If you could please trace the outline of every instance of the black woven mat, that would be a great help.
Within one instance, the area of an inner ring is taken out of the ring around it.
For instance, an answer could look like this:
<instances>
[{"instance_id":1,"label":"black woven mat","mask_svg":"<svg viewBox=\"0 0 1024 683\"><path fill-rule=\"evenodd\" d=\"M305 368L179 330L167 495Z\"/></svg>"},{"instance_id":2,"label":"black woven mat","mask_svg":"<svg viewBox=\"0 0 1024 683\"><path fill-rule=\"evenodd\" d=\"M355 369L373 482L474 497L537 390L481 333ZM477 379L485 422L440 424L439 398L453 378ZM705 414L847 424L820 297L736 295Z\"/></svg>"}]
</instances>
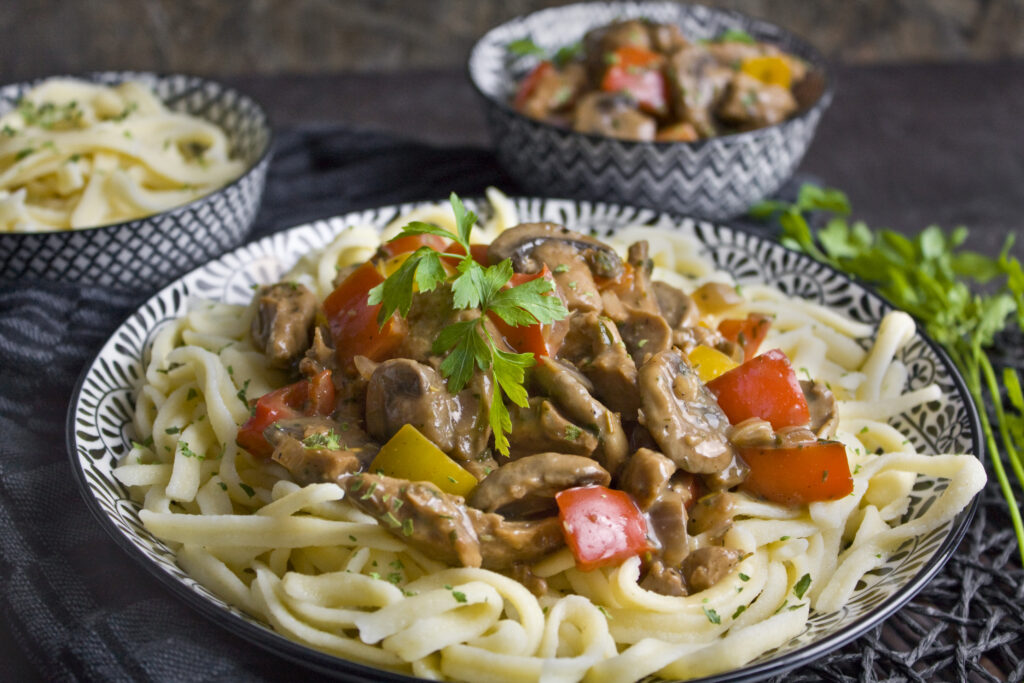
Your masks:
<instances>
[{"instance_id":1,"label":"black woven mat","mask_svg":"<svg viewBox=\"0 0 1024 683\"><path fill-rule=\"evenodd\" d=\"M64 422L72 389L82 369L112 332L149 293L116 291L65 284L0 281L0 583L3 587L0 615L9 638L0 649L10 657L0 663L0 679L34 677L41 680L315 680L319 677L246 642L193 612L113 544L91 517L75 487L65 449ZM1021 680L1024 676L1024 578L1001 495L989 484L972 527L953 559L916 599L880 627L826 657L786 675L786 681L862 681ZM452 190L464 195L480 195L489 184L515 192L515 185L499 171L487 150L430 148L370 133L335 129L288 131L279 136L265 201L253 232L253 238L312 219L395 202L442 198Z\"/></svg>"}]
</instances>

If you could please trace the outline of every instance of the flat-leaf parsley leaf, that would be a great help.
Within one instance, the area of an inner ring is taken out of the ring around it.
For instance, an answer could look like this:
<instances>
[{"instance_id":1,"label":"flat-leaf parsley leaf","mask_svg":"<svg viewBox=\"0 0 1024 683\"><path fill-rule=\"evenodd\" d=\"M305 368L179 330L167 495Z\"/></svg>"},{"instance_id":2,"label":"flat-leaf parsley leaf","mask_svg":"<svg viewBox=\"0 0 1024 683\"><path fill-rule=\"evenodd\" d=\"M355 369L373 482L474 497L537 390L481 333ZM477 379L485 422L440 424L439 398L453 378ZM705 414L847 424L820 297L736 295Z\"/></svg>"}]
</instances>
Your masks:
<instances>
[{"instance_id":1,"label":"flat-leaf parsley leaf","mask_svg":"<svg viewBox=\"0 0 1024 683\"><path fill-rule=\"evenodd\" d=\"M409 222L394 239L415 235L430 234L455 242L462 248L462 253L440 253L428 247L421 247L407 257L400 267L383 282L370 290L368 304L381 304L377 322L382 325L396 313L404 317L410 310L414 293L431 291L441 286L450 286L454 310L478 309L480 316L452 323L441 330L433 344L432 352L446 355L440 366L441 373L446 379L449 392L455 394L462 390L472 377L475 370L490 372L495 384L488 412L497 451L508 456L509 445L506 434L511 431L511 420L504 399L523 407L528 406L525 385L525 370L535 363L534 354L503 351L484 323L492 315L513 327L552 323L569 315L560 297L548 295L554 290L553 282L541 277L509 288L514 271L510 259L485 267L476 262L471 255L470 238L477 216L466 208L454 191L449 200L456 219L456 233L424 222ZM454 274L448 274L441 258L457 261Z\"/></svg>"}]
</instances>

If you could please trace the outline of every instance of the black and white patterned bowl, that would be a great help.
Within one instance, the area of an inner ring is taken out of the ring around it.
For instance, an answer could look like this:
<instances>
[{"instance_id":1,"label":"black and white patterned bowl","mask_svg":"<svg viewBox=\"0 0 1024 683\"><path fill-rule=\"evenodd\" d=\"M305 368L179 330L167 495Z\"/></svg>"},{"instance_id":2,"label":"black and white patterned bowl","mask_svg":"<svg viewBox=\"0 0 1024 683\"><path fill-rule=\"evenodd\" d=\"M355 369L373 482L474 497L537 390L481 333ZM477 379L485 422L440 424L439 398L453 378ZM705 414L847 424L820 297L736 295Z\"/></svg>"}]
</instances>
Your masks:
<instances>
[{"instance_id":1,"label":"black and white patterned bowl","mask_svg":"<svg viewBox=\"0 0 1024 683\"><path fill-rule=\"evenodd\" d=\"M832 101L833 84L820 54L814 48L777 26L730 11L666 2L580 3L543 10L510 20L486 33L473 48L468 65L470 79L484 103L486 117L501 165L529 193L603 201L617 201L717 220L741 214L753 204L775 192L794 172L812 139L821 116ZM765 128L692 142L634 142L577 132L525 116L511 106L510 101L522 76L537 63L537 57L519 57L506 48L511 41L528 38L548 53L577 41L589 30L625 18L644 18L678 25L689 40L714 37L729 29L742 29L758 40L773 43L809 62L815 80L801 112L785 122Z\"/></svg>"},{"instance_id":2,"label":"black and white patterned bowl","mask_svg":"<svg viewBox=\"0 0 1024 683\"><path fill-rule=\"evenodd\" d=\"M151 291L243 242L250 229L262 197L271 147L271 128L263 108L251 98L220 83L185 75L160 75L148 72L98 72L74 77L110 85L132 80L148 86L171 110L194 115L218 125L227 135L231 154L245 162L246 170L233 182L201 198L157 214L110 225L58 232L12 233L0 232L0 280L32 278ZM0 87L0 116L12 109L26 93L45 79Z\"/></svg>"},{"instance_id":3,"label":"black and white patterned bowl","mask_svg":"<svg viewBox=\"0 0 1024 683\"><path fill-rule=\"evenodd\" d=\"M408 677L367 667L299 644L272 630L265 622L230 605L197 582L176 564L173 551L148 531L139 518L139 507L112 473L118 461L131 450L134 398L145 377L144 359L160 326L186 313L197 298L239 304L250 302L253 284L277 281L306 252L326 245L342 231L358 225L381 227L422 204L386 207L318 221L272 235L239 248L182 277L153 296L117 329L83 373L71 399L67 422L67 442L73 472L88 507L115 542L185 602L225 628L281 656L344 680L412 681ZM740 284L768 283L793 296L820 303L858 321L876 325L892 307L879 296L827 266L742 230L624 205L532 198L512 199L521 221L550 221L606 236L627 225L643 225L690 235L716 267L731 272ZM813 661L873 628L904 605L937 573L957 547L973 514L976 503L933 531L910 539L861 581L847 605L831 615L812 613L804 631L782 647L765 654L742 668L701 681L756 681ZM921 453L982 453L979 420L962 379L946 355L928 338L918 333L897 355L907 368L909 391L936 382L946 400L918 406L891 421ZM921 478L913 489L905 520L924 514L946 487L947 481ZM468 199L465 205L485 218L491 214L487 203Z\"/></svg>"}]
</instances>

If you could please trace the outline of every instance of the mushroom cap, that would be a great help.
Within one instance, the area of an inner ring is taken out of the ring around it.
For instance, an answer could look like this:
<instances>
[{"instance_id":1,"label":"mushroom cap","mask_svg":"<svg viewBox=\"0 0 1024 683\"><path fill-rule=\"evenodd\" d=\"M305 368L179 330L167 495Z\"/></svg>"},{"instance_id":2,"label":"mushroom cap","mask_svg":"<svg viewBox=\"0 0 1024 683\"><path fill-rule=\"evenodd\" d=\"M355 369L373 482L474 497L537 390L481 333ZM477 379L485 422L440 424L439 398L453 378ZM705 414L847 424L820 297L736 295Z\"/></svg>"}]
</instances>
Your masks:
<instances>
[{"instance_id":1,"label":"mushroom cap","mask_svg":"<svg viewBox=\"0 0 1024 683\"><path fill-rule=\"evenodd\" d=\"M622 273L623 268L621 259L614 249L594 238L574 231L558 224L548 222L524 223L505 230L488 246L488 255L490 263L497 263L510 258L515 272L528 273L538 272L543 265L531 256L533 251L541 243L553 240L566 242L581 252L595 275L608 278L616 277Z\"/></svg>"}]
</instances>

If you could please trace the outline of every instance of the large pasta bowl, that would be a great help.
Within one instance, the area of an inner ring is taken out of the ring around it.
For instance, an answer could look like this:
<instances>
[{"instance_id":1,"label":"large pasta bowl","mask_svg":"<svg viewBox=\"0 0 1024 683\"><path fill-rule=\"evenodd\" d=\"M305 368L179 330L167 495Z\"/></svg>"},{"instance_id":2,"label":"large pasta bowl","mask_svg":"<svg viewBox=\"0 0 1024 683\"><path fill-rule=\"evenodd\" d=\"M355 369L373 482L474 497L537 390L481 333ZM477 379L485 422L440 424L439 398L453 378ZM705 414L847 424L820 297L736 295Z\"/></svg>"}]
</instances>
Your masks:
<instances>
[{"instance_id":1,"label":"large pasta bowl","mask_svg":"<svg viewBox=\"0 0 1024 683\"><path fill-rule=\"evenodd\" d=\"M250 97L223 84L197 77L176 74L164 75L147 72L99 72L76 77L107 86L134 80L148 87L172 112L186 113L217 125L224 131L232 157L243 161L244 172L232 182L192 201L149 216L100 226L50 232L0 232L0 279L45 279L150 292L243 242L250 229L261 200L271 149L271 128L263 108ZM0 116L15 108L25 95L45 79L0 87Z\"/></svg>"},{"instance_id":2,"label":"large pasta bowl","mask_svg":"<svg viewBox=\"0 0 1024 683\"><path fill-rule=\"evenodd\" d=\"M135 439L133 400L145 377L145 359L162 324L183 314L197 298L240 304L250 301L253 284L274 281L294 265L303 254L330 243L337 235L357 225L383 226L416 206L407 204L341 216L296 227L243 246L187 274L155 294L121 325L84 371L71 401L67 423L68 447L73 471L90 511L121 548L170 588L175 595L220 625L281 656L343 679L412 680L408 675L376 669L293 641L273 629L268 622L233 606L201 584L176 563L174 550L151 533L140 519L140 507L113 473ZM768 283L788 295L818 303L861 323L877 324L891 308L883 299L842 274L772 242L737 229L629 206L521 197L511 201L521 221L551 221L609 236L628 226L647 226L686 236L719 269L730 272L741 285ZM811 613L800 633L741 666L703 680L757 680L810 662L873 628L914 597L951 557L974 512L970 504L929 531L911 536L862 578L842 608L826 614ZM961 377L941 350L922 334L914 334L896 355L906 368L909 389L935 384L946 399L922 403L895 416L889 422L921 453L982 453L978 419ZM951 487L945 478L918 476L902 518L919 520ZM490 211L484 202L467 202L467 206L484 216Z\"/></svg>"}]
</instances>

